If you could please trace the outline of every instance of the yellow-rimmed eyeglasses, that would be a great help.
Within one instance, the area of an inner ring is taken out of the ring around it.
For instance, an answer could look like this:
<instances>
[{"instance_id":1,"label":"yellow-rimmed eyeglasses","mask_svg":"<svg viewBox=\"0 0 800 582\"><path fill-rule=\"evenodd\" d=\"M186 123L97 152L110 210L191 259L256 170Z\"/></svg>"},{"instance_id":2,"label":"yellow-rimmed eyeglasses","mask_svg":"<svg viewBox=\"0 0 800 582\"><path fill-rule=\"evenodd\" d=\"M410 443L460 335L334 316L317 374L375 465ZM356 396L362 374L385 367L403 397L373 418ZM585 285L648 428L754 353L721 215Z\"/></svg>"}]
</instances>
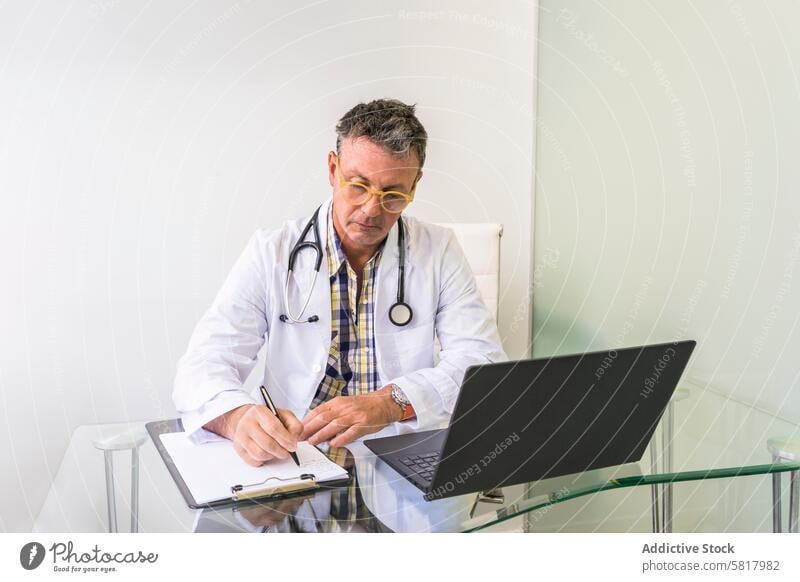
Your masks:
<instances>
[{"instance_id":1,"label":"yellow-rimmed eyeglasses","mask_svg":"<svg viewBox=\"0 0 800 582\"><path fill-rule=\"evenodd\" d=\"M335 159L336 166L339 177L339 185L346 197L349 203L356 206L360 206L367 203L373 195L378 196L381 207L387 212L395 214L401 213L413 200L416 187L416 178L414 185L408 194L398 191L382 191L371 187L363 183L347 181L345 180L338 162L338 158Z\"/></svg>"}]
</instances>

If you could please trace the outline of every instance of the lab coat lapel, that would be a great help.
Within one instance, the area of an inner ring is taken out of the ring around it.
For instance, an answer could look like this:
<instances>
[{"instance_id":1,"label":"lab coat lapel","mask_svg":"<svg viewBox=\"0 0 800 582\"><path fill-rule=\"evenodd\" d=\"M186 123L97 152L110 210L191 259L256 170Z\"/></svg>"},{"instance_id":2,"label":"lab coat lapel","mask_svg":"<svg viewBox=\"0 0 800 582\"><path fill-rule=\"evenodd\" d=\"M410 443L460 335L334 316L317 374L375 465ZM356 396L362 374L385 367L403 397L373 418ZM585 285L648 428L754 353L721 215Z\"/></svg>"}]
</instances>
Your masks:
<instances>
[{"instance_id":1,"label":"lab coat lapel","mask_svg":"<svg viewBox=\"0 0 800 582\"><path fill-rule=\"evenodd\" d=\"M322 256L319 274L315 272L316 253L309 249L305 249L298 254L292 274L293 281L290 287L290 300L295 316L302 307L306 299L308 291L313 284L313 293L303 317L304 319L315 315L319 317L319 321L314 323L293 324L302 331L311 334L306 338L313 342L318 341L324 343L326 351L330 341L331 323L330 317L331 311L330 286L328 270L326 237L328 221L328 216L331 200L330 198L319 208L318 223ZM306 240L314 241L313 227L307 235ZM301 224L302 231L308 219ZM298 241L294 240L292 246Z\"/></svg>"},{"instance_id":2,"label":"lab coat lapel","mask_svg":"<svg viewBox=\"0 0 800 582\"><path fill-rule=\"evenodd\" d=\"M389 310L396 301L397 295L399 272L399 250L398 246L399 230L396 223L388 235L382 255L378 271L378 284L376 289L375 306L375 332L379 369L384 377L388 374L386 366L390 360L394 360L397 349L396 332L407 328L394 325L389 318ZM409 282L413 280L414 260L410 251L413 238L413 230L409 225L409 221L405 221L405 301L414 309L413 293L409 293ZM414 325L413 319L409 327Z\"/></svg>"}]
</instances>

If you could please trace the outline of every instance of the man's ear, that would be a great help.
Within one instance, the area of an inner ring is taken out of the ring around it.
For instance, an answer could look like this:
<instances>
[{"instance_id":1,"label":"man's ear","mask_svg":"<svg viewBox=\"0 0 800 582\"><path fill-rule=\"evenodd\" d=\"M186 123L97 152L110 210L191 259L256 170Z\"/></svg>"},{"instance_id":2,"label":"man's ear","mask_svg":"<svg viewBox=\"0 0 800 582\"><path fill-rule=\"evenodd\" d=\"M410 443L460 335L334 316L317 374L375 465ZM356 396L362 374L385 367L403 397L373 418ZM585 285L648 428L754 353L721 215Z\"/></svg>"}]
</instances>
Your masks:
<instances>
[{"instance_id":1,"label":"man's ear","mask_svg":"<svg viewBox=\"0 0 800 582\"><path fill-rule=\"evenodd\" d=\"M337 154L333 151L329 151L327 161L328 165L329 181L330 186L334 187L335 183L336 165Z\"/></svg>"},{"instance_id":2,"label":"man's ear","mask_svg":"<svg viewBox=\"0 0 800 582\"><path fill-rule=\"evenodd\" d=\"M418 174L413 183L412 188L413 192L416 188L423 174L422 170L419 170Z\"/></svg>"}]
</instances>

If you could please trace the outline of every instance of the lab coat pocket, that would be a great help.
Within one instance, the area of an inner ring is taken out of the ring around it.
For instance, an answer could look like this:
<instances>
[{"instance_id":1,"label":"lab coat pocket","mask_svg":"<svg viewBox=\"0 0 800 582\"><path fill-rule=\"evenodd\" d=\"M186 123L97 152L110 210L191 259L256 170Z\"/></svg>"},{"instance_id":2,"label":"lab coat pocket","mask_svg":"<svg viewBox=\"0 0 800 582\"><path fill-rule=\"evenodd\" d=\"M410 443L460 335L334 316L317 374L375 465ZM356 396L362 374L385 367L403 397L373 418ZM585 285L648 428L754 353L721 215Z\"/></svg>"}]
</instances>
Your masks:
<instances>
[{"instance_id":1,"label":"lab coat pocket","mask_svg":"<svg viewBox=\"0 0 800 582\"><path fill-rule=\"evenodd\" d=\"M379 364L385 376L391 379L423 368L433 367L433 346L434 336L432 324L423 324L405 329L399 329L376 336Z\"/></svg>"}]
</instances>

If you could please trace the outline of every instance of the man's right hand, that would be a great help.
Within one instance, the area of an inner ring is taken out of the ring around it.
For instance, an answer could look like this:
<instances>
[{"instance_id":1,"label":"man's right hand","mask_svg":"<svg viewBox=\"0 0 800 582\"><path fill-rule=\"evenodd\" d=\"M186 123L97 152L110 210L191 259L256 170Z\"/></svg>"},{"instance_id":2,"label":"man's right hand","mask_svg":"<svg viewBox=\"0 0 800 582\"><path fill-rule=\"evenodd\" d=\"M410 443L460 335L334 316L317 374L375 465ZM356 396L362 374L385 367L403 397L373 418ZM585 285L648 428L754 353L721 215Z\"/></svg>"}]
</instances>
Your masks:
<instances>
[{"instance_id":1,"label":"man's right hand","mask_svg":"<svg viewBox=\"0 0 800 582\"><path fill-rule=\"evenodd\" d=\"M295 452L299 438L303 431L303 425L290 410L278 409L279 421L265 405L247 404L232 410L208 423L205 427L233 441L234 448L241 458L250 465L257 467L270 460L277 458L284 459L289 457L289 452Z\"/></svg>"}]
</instances>

